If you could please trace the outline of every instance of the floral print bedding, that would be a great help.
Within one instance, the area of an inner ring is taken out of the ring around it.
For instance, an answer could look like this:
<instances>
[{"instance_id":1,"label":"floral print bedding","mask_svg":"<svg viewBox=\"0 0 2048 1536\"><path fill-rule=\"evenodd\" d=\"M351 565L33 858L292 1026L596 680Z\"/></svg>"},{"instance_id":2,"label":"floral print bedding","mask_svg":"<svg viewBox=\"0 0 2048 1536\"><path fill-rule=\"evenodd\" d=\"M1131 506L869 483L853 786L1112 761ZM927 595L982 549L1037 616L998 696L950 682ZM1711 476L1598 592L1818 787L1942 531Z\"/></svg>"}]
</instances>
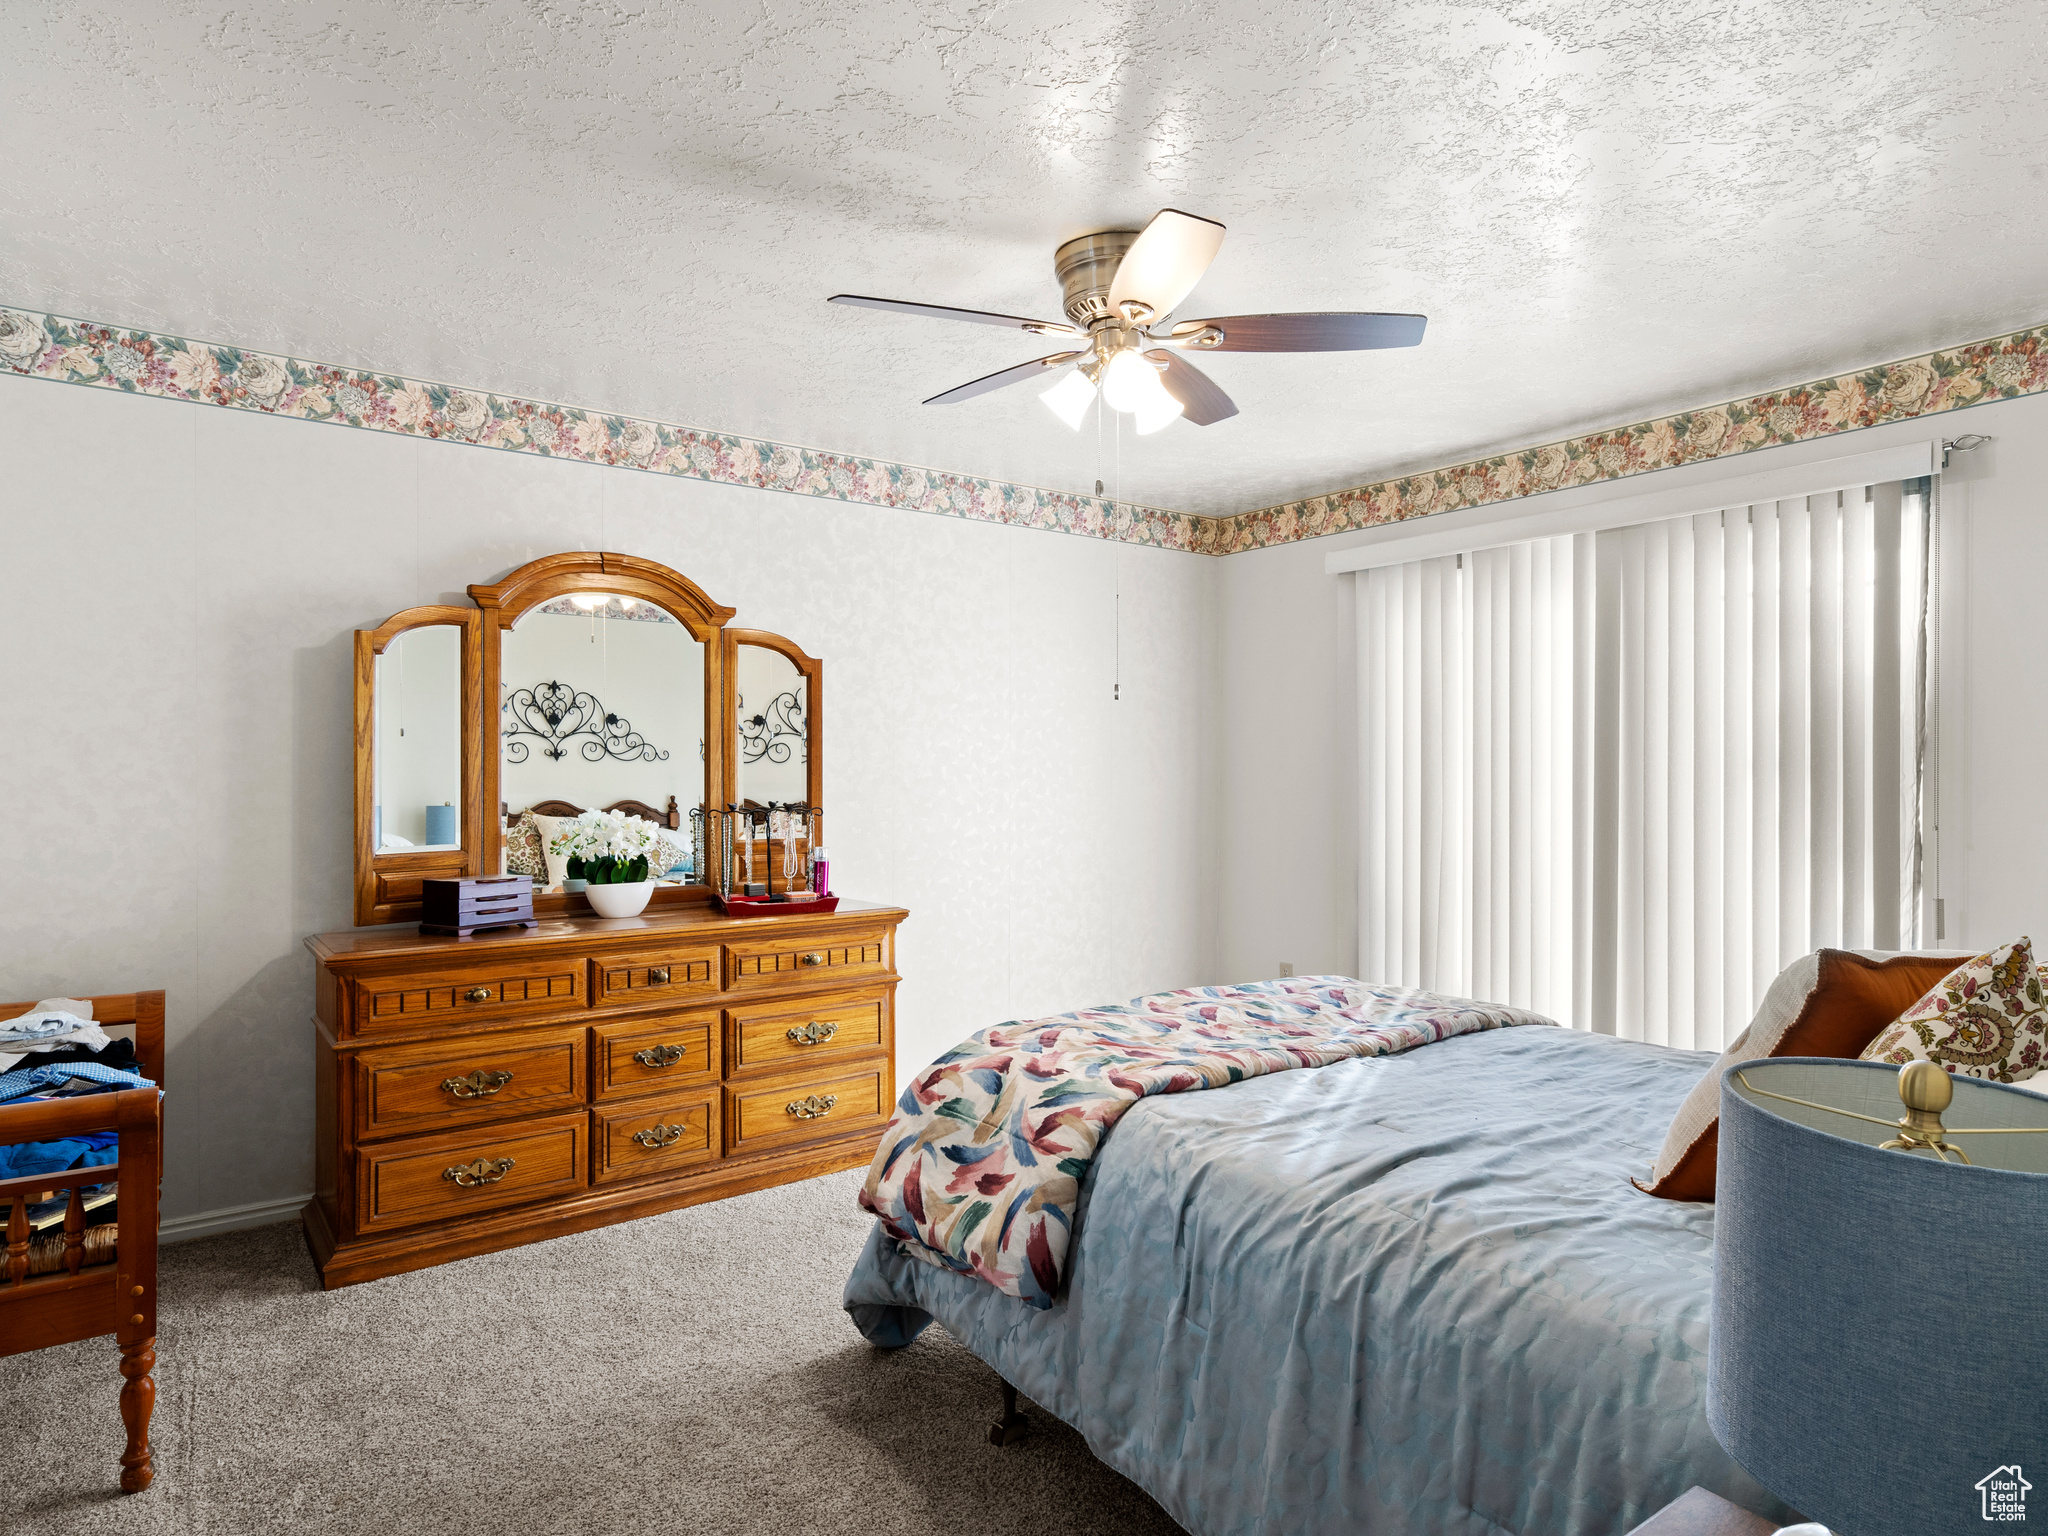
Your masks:
<instances>
[{"instance_id":1,"label":"floral print bedding","mask_svg":"<svg viewBox=\"0 0 2048 1536\"><path fill-rule=\"evenodd\" d=\"M976 1276L1036 1307L1050 1307L1062 1278L1080 1189L1104 1137L1131 1103L1150 1095L1214 1088L1277 1072L1393 1053L1474 1031L1554 1022L1524 1010L1327 975L1153 994L1126 1003L999 1025L978 1032L945 1054L902 1092L859 1199L905 1252L931 1264Z\"/></svg>"}]
</instances>

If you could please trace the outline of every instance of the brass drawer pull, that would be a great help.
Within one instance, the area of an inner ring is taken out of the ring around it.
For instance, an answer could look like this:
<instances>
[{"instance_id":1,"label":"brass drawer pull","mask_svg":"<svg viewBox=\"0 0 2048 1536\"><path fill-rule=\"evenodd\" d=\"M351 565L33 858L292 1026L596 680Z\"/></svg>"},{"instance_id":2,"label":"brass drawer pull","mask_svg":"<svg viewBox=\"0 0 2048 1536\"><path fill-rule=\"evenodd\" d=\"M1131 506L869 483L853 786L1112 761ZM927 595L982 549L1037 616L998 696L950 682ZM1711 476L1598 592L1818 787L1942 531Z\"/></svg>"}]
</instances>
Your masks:
<instances>
[{"instance_id":1,"label":"brass drawer pull","mask_svg":"<svg viewBox=\"0 0 2048 1536\"><path fill-rule=\"evenodd\" d=\"M786 1107L787 1114L800 1119L824 1118L837 1103L837 1096L828 1094L823 1096L811 1095L802 1100L790 1102Z\"/></svg>"},{"instance_id":2,"label":"brass drawer pull","mask_svg":"<svg viewBox=\"0 0 2048 1536\"><path fill-rule=\"evenodd\" d=\"M826 963L826 955L822 952L810 952L800 955L800 963L805 966L817 966Z\"/></svg>"},{"instance_id":3,"label":"brass drawer pull","mask_svg":"<svg viewBox=\"0 0 2048 1536\"><path fill-rule=\"evenodd\" d=\"M465 994L466 1000L473 1003L482 1003L491 1000L493 994L490 988L482 986L470 988Z\"/></svg>"},{"instance_id":4,"label":"brass drawer pull","mask_svg":"<svg viewBox=\"0 0 2048 1536\"><path fill-rule=\"evenodd\" d=\"M467 1077L452 1077L443 1081L441 1088L459 1099L474 1099L495 1095L514 1078L510 1071L477 1069Z\"/></svg>"},{"instance_id":5,"label":"brass drawer pull","mask_svg":"<svg viewBox=\"0 0 2048 1536\"><path fill-rule=\"evenodd\" d=\"M470 1164L450 1166L444 1170L443 1178L462 1187L475 1187L500 1181L515 1165L515 1158L504 1157L493 1160L480 1158Z\"/></svg>"},{"instance_id":6,"label":"brass drawer pull","mask_svg":"<svg viewBox=\"0 0 2048 1536\"><path fill-rule=\"evenodd\" d=\"M631 1139L642 1146L652 1149L664 1148L673 1145L683 1137L688 1128L686 1124L657 1125L635 1132Z\"/></svg>"},{"instance_id":7,"label":"brass drawer pull","mask_svg":"<svg viewBox=\"0 0 2048 1536\"><path fill-rule=\"evenodd\" d=\"M671 971L667 965L659 967L650 967L647 972L648 981L650 985L665 985L670 981Z\"/></svg>"},{"instance_id":8,"label":"brass drawer pull","mask_svg":"<svg viewBox=\"0 0 2048 1536\"><path fill-rule=\"evenodd\" d=\"M675 1065L683 1059L685 1052L683 1047L673 1044L664 1044L634 1052L633 1059L645 1067L652 1069L664 1068Z\"/></svg>"},{"instance_id":9,"label":"brass drawer pull","mask_svg":"<svg viewBox=\"0 0 2048 1536\"><path fill-rule=\"evenodd\" d=\"M799 1046L811 1046L831 1040L836 1034L838 1026L837 1022L823 1022L813 1021L804 1026L791 1028L786 1031L787 1039Z\"/></svg>"}]
</instances>

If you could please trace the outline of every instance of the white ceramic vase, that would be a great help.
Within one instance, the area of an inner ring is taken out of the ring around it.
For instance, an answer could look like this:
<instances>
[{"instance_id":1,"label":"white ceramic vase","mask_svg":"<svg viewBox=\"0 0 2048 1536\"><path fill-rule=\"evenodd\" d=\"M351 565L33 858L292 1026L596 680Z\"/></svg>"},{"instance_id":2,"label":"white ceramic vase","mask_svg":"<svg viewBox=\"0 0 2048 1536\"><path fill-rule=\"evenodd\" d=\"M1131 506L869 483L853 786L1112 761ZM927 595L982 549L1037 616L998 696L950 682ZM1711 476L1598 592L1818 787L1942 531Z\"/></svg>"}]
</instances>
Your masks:
<instances>
[{"instance_id":1,"label":"white ceramic vase","mask_svg":"<svg viewBox=\"0 0 2048 1536\"><path fill-rule=\"evenodd\" d=\"M598 915L608 918L630 917L640 914L648 904L655 886L655 881L648 880L633 883L589 884L583 892Z\"/></svg>"}]
</instances>

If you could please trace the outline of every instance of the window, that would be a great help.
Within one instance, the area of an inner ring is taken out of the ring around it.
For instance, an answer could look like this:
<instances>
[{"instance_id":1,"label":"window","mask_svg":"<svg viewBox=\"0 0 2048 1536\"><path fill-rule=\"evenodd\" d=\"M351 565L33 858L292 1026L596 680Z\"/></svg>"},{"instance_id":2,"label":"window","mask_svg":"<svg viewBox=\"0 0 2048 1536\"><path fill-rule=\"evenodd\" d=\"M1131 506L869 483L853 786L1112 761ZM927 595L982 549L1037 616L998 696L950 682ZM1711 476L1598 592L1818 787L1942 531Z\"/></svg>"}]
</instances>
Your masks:
<instances>
[{"instance_id":1,"label":"window","mask_svg":"<svg viewBox=\"0 0 2048 1536\"><path fill-rule=\"evenodd\" d=\"M1533 1007L1582 1028L1690 1048L1718 1049L1745 1025L1769 981L1791 959L1821 945L1894 949L1919 942L1927 687L1929 482L1892 483L1495 548L1358 572L1361 973L1367 977Z\"/></svg>"}]
</instances>

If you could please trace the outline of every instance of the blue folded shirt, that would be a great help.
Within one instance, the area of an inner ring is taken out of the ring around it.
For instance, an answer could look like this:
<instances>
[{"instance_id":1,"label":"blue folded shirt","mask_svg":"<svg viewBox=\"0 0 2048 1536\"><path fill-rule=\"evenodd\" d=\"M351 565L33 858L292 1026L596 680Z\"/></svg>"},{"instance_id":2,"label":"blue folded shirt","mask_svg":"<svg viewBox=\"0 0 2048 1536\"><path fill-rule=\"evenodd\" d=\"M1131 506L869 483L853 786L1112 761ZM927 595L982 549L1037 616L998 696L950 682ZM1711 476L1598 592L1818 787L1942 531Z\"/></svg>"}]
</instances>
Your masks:
<instances>
[{"instance_id":1,"label":"blue folded shirt","mask_svg":"<svg viewBox=\"0 0 2048 1536\"><path fill-rule=\"evenodd\" d=\"M118 1137L113 1133L90 1133L55 1141L0 1146L0 1179L60 1172L79 1167L99 1166L117 1161Z\"/></svg>"},{"instance_id":2,"label":"blue folded shirt","mask_svg":"<svg viewBox=\"0 0 2048 1536\"><path fill-rule=\"evenodd\" d=\"M88 1062L70 1062L32 1068L23 1068L0 1076L0 1103L40 1090L59 1087L74 1079L102 1083L114 1088L154 1087L152 1082L136 1073Z\"/></svg>"}]
</instances>

